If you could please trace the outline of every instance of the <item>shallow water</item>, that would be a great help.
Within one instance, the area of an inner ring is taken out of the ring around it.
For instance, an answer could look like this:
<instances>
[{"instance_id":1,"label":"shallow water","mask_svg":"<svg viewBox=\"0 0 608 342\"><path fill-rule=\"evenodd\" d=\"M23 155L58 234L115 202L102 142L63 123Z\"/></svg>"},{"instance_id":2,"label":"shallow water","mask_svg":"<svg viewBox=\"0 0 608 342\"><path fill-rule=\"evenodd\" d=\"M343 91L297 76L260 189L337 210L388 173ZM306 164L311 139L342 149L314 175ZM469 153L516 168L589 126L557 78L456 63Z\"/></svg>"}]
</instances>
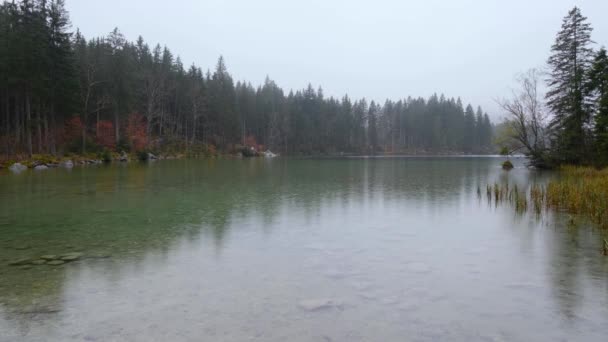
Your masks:
<instances>
[{"instance_id":1,"label":"shallow water","mask_svg":"<svg viewBox=\"0 0 608 342\"><path fill-rule=\"evenodd\" d=\"M168 161L154 163L52 170L0 175L0 341L512 341L605 341L608 334L608 258L600 256L601 233L589 227L569 228L564 217L517 215L511 207L490 205L476 190L496 181L524 185L544 181L551 176L523 168L521 159L510 173L500 170L500 158L352 158L348 159L307 159ZM82 251L83 259L60 266L7 266L16 259Z\"/></svg>"}]
</instances>

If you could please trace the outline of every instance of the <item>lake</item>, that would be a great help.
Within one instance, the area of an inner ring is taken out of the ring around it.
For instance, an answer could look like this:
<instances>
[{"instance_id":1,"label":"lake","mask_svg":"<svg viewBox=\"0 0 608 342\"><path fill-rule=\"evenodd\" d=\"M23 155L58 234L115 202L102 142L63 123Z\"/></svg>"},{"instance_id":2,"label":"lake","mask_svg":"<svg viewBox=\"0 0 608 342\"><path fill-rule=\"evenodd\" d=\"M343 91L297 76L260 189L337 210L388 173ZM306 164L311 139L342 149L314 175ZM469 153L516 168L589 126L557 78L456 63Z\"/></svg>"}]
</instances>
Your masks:
<instances>
[{"instance_id":1,"label":"lake","mask_svg":"<svg viewBox=\"0 0 608 342\"><path fill-rule=\"evenodd\" d=\"M515 159L516 168L507 173L500 168L501 159L488 157L406 157L388 158L204 160L180 160L138 164L29 171L19 174L0 173L0 341L568 341L606 341L608 337L608 258L600 254L602 233L588 226L571 227L564 215L517 214L511 206L490 204L485 197L486 183L507 182L523 187L533 182L543 182L556 175L527 169L522 159ZM58 265L8 265L18 259L79 253L79 260Z\"/></svg>"}]
</instances>

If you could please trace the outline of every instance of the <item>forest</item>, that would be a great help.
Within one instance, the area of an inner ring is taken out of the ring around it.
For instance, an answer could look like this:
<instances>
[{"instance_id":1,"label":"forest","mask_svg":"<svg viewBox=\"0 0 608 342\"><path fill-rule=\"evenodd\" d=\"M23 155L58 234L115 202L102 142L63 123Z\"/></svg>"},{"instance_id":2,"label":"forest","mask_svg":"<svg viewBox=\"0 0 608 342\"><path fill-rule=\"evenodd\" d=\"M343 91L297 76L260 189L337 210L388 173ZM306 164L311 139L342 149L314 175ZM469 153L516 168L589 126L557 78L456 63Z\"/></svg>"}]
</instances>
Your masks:
<instances>
[{"instance_id":1,"label":"forest","mask_svg":"<svg viewBox=\"0 0 608 342\"><path fill-rule=\"evenodd\" d=\"M195 65L187 66L165 46L147 44L141 36L132 42L115 29L103 37L85 38L81 32L72 29L64 0L21 0L2 3L0 7L0 150L5 158L37 154L96 153L103 151L175 151L199 153L232 152L243 146L272 150L291 155L348 153L357 154L390 153L490 153L494 151L492 140L493 126L486 112L460 100L435 94L428 98L410 97L380 103L363 99L325 97L321 87L307 86L300 90L284 90L268 77L262 85L254 85L245 81L235 81L228 71L224 58L220 57L211 71Z\"/></svg>"}]
</instances>

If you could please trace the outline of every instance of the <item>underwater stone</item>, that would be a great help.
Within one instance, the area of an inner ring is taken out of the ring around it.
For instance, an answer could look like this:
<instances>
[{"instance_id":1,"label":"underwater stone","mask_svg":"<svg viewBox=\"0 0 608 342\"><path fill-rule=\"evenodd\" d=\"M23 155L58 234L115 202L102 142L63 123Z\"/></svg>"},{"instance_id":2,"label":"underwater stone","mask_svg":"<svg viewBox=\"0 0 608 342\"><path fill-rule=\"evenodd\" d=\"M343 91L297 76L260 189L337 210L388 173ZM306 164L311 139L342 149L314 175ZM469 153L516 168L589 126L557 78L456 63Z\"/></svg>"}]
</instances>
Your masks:
<instances>
[{"instance_id":1,"label":"underwater stone","mask_svg":"<svg viewBox=\"0 0 608 342\"><path fill-rule=\"evenodd\" d=\"M58 259L58 256L54 255L44 255L39 258L45 260L50 261Z\"/></svg>"},{"instance_id":2,"label":"underwater stone","mask_svg":"<svg viewBox=\"0 0 608 342\"><path fill-rule=\"evenodd\" d=\"M19 259L10 263L9 264L9 265L16 266L26 265L30 264L33 260L30 258L21 258L23 259Z\"/></svg>"},{"instance_id":3,"label":"underwater stone","mask_svg":"<svg viewBox=\"0 0 608 342\"><path fill-rule=\"evenodd\" d=\"M83 254L81 253L69 253L61 256L59 259L65 261L75 261L81 258Z\"/></svg>"},{"instance_id":4,"label":"underwater stone","mask_svg":"<svg viewBox=\"0 0 608 342\"><path fill-rule=\"evenodd\" d=\"M50 261L46 264L49 265L56 266L65 264L66 262L62 260L54 260Z\"/></svg>"},{"instance_id":5,"label":"underwater stone","mask_svg":"<svg viewBox=\"0 0 608 342\"><path fill-rule=\"evenodd\" d=\"M329 299L309 299L307 300L303 300L298 303L298 306L302 309L303 309L307 311L317 311L325 309L328 309L337 306L335 302Z\"/></svg>"}]
</instances>

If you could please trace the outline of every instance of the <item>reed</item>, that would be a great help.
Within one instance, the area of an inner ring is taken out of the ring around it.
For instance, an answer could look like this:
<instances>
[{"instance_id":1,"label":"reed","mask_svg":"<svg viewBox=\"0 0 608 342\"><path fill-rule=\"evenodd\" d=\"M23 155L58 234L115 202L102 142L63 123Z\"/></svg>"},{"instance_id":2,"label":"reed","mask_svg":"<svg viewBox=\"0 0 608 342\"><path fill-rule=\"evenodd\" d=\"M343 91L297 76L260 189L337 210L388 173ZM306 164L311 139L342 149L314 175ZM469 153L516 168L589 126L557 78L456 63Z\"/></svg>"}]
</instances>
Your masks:
<instances>
[{"instance_id":1,"label":"reed","mask_svg":"<svg viewBox=\"0 0 608 342\"><path fill-rule=\"evenodd\" d=\"M547 207L566 212L570 214L584 216L603 228L608 228L608 169L598 170L586 167L565 167L561 169L561 177L548 183L546 187L546 201Z\"/></svg>"},{"instance_id":2,"label":"reed","mask_svg":"<svg viewBox=\"0 0 608 342\"><path fill-rule=\"evenodd\" d=\"M532 185L527 192L519 190L516 185L510 188L508 184L494 184L487 187L488 199L492 193L494 200L497 204L501 202L511 202L518 212L528 211L528 202L537 215L541 214L544 208L567 213L571 215L585 217L603 228L608 229L608 168L601 170L585 167L575 167L569 166L561 168L559 177L545 185Z\"/></svg>"}]
</instances>

